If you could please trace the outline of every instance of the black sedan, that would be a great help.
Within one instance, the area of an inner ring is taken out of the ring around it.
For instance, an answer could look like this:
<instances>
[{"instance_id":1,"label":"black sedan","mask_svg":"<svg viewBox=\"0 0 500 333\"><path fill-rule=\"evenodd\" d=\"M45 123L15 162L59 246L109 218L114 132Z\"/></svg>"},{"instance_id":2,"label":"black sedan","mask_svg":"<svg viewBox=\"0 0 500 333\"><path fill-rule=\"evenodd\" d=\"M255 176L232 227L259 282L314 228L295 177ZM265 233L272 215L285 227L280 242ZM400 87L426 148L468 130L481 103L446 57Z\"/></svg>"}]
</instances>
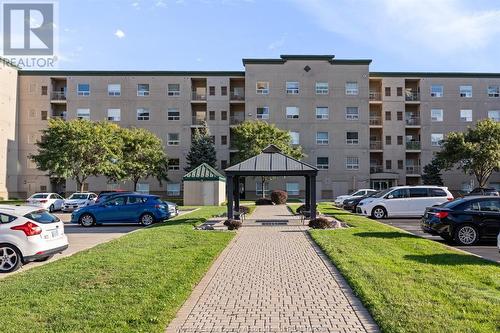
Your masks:
<instances>
[{"instance_id":1,"label":"black sedan","mask_svg":"<svg viewBox=\"0 0 500 333\"><path fill-rule=\"evenodd\" d=\"M371 192L363 196L353 198L344 200L342 206L342 208L348 211L350 211L354 213L356 213L356 210L357 206L361 200L368 198L380 192L378 191L373 191L375 192Z\"/></svg>"},{"instance_id":2,"label":"black sedan","mask_svg":"<svg viewBox=\"0 0 500 333\"><path fill-rule=\"evenodd\" d=\"M421 222L421 227L424 232L440 236L446 240L453 241L461 245L473 245L481 239L495 239L500 231L500 197L493 197L478 196L461 198L435 207L427 208Z\"/></svg>"}]
</instances>

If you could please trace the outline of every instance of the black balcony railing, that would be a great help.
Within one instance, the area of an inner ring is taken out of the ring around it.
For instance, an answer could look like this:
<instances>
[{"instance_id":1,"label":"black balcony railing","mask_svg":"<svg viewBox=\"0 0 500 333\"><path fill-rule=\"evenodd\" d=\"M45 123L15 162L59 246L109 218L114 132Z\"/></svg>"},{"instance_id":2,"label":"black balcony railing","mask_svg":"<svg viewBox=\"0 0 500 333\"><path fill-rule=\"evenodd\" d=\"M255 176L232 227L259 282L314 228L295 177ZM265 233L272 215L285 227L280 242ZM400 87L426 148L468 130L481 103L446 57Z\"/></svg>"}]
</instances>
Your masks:
<instances>
[{"instance_id":1,"label":"black balcony railing","mask_svg":"<svg viewBox=\"0 0 500 333\"><path fill-rule=\"evenodd\" d=\"M382 145L382 141L377 141L371 140L370 143L370 149L373 150L379 150L383 149Z\"/></svg>"},{"instance_id":2,"label":"black balcony railing","mask_svg":"<svg viewBox=\"0 0 500 333\"><path fill-rule=\"evenodd\" d=\"M230 94L230 100L235 101L244 101L245 99L245 95L244 91L231 91Z\"/></svg>"},{"instance_id":3,"label":"black balcony railing","mask_svg":"<svg viewBox=\"0 0 500 333\"><path fill-rule=\"evenodd\" d=\"M380 116L370 116L369 120L369 124L372 125L382 125L382 117Z\"/></svg>"},{"instance_id":4,"label":"black balcony railing","mask_svg":"<svg viewBox=\"0 0 500 333\"><path fill-rule=\"evenodd\" d=\"M420 174L421 172L421 167L419 166L413 166L409 165L411 166L406 166L406 173L409 174Z\"/></svg>"},{"instance_id":5,"label":"black balcony railing","mask_svg":"<svg viewBox=\"0 0 500 333\"><path fill-rule=\"evenodd\" d=\"M230 125L237 125L245 121L244 115L241 116L230 116Z\"/></svg>"},{"instance_id":6,"label":"black balcony railing","mask_svg":"<svg viewBox=\"0 0 500 333\"><path fill-rule=\"evenodd\" d=\"M192 116L192 124L195 125L203 125L207 120L207 119L206 115L199 115L195 116Z\"/></svg>"},{"instance_id":7,"label":"black balcony railing","mask_svg":"<svg viewBox=\"0 0 500 333\"><path fill-rule=\"evenodd\" d=\"M383 172L383 166L381 165L370 165L370 173L372 174L376 173L380 173Z\"/></svg>"},{"instance_id":8,"label":"black balcony railing","mask_svg":"<svg viewBox=\"0 0 500 333\"><path fill-rule=\"evenodd\" d=\"M409 150L419 150L421 149L421 145L420 141L407 141L406 144L406 149Z\"/></svg>"},{"instance_id":9,"label":"black balcony railing","mask_svg":"<svg viewBox=\"0 0 500 333\"><path fill-rule=\"evenodd\" d=\"M61 101L65 101L66 99L66 93L64 92L58 91L54 91L56 92L51 92L51 100Z\"/></svg>"},{"instance_id":10,"label":"black balcony railing","mask_svg":"<svg viewBox=\"0 0 500 333\"><path fill-rule=\"evenodd\" d=\"M205 101L207 99L206 92L201 92L193 91L192 94L192 100L197 101Z\"/></svg>"},{"instance_id":11,"label":"black balcony railing","mask_svg":"<svg viewBox=\"0 0 500 333\"><path fill-rule=\"evenodd\" d=\"M408 101L419 101L420 99L420 92L412 90L407 90L405 93L405 100Z\"/></svg>"},{"instance_id":12,"label":"black balcony railing","mask_svg":"<svg viewBox=\"0 0 500 333\"><path fill-rule=\"evenodd\" d=\"M369 91L369 100L372 101L381 101L381 93L378 91Z\"/></svg>"},{"instance_id":13,"label":"black balcony railing","mask_svg":"<svg viewBox=\"0 0 500 333\"><path fill-rule=\"evenodd\" d=\"M406 125L411 126L419 126L421 124L420 117L416 116L412 116L408 117L408 115L405 120Z\"/></svg>"}]
</instances>

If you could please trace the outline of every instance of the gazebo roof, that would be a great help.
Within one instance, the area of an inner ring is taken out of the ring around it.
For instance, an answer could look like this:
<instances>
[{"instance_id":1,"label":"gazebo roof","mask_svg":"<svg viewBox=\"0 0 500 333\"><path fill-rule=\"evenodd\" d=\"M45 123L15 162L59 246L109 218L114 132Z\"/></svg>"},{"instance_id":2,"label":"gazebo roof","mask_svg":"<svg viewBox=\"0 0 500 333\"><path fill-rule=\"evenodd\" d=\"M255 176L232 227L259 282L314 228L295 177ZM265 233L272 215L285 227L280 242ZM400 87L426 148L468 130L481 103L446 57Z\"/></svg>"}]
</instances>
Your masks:
<instances>
[{"instance_id":1,"label":"gazebo roof","mask_svg":"<svg viewBox=\"0 0 500 333\"><path fill-rule=\"evenodd\" d=\"M209 165L205 163L203 163L183 176L183 181L225 181L225 177L219 173L219 172Z\"/></svg>"},{"instance_id":2,"label":"gazebo roof","mask_svg":"<svg viewBox=\"0 0 500 333\"><path fill-rule=\"evenodd\" d=\"M242 162L225 169L226 175L240 175L244 176L259 175L279 176L310 175L317 175L318 169L307 163L300 161L282 153L280 149L274 145L268 145L261 153Z\"/></svg>"}]
</instances>

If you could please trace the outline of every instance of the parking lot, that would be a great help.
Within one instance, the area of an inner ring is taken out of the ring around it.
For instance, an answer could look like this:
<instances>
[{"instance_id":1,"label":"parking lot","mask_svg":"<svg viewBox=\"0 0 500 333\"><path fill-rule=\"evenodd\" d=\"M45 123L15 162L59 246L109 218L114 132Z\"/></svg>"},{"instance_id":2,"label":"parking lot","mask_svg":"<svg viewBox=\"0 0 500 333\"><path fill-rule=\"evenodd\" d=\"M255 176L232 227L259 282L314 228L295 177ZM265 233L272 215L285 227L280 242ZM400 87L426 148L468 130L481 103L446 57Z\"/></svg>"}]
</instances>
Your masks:
<instances>
[{"instance_id":1,"label":"parking lot","mask_svg":"<svg viewBox=\"0 0 500 333\"><path fill-rule=\"evenodd\" d=\"M500 256L498 249L496 245L496 241L487 241L489 242L481 241L477 245L471 246L458 246L451 244L446 243L441 237L437 236L433 236L423 232L420 227L420 219L416 218L408 218L404 219L383 219L378 221L404 230L409 232L415 235L423 237L445 244L449 245L461 250L466 251L492 261L500 263Z\"/></svg>"}]
</instances>

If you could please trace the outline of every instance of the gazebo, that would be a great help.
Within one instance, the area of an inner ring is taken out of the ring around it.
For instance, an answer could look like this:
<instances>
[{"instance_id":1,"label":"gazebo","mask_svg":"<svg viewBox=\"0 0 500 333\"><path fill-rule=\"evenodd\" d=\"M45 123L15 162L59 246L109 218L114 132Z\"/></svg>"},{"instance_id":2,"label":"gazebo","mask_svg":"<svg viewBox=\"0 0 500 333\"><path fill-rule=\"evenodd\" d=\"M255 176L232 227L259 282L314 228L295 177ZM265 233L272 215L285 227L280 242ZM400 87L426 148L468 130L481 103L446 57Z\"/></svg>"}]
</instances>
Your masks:
<instances>
[{"instance_id":1,"label":"gazebo","mask_svg":"<svg viewBox=\"0 0 500 333\"><path fill-rule=\"evenodd\" d=\"M316 177L318 172L317 168L307 163L300 161L282 153L280 149L274 145L268 145L261 153L242 162L225 169L226 179L227 215L228 219L234 219L234 211L239 211L239 189L238 185L241 177L252 176L304 176L306 186L305 193L306 195L305 200L306 210L309 210L311 219L316 218Z\"/></svg>"},{"instance_id":2,"label":"gazebo","mask_svg":"<svg viewBox=\"0 0 500 333\"><path fill-rule=\"evenodd\" d=\"M184 205L219 205L225 200L225 177L218 172L208 164L204 163L189 172L183 177L184 187L184 194L183 198Z\"/></svg>"}]
</instances>

